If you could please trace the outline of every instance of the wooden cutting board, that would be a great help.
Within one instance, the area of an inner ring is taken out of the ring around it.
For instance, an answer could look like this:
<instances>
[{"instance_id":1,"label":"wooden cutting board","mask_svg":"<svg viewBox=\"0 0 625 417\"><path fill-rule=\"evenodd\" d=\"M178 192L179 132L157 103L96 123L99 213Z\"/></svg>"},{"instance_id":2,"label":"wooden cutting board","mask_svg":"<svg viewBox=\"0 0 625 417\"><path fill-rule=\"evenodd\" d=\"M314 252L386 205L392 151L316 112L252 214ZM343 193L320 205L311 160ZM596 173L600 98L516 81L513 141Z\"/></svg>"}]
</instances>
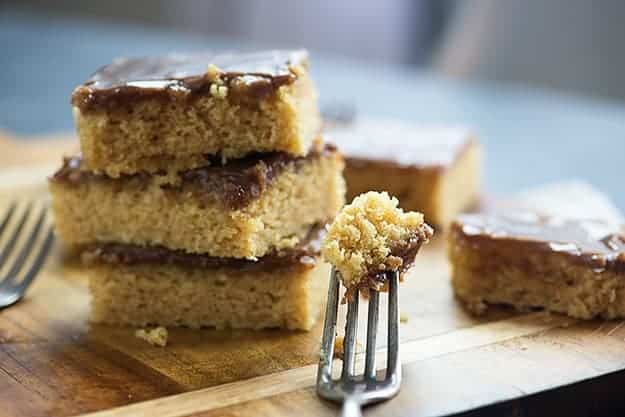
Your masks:
<instances>
[{"instance_id":1,"label":"wooden cutting board","mask_svg":"<svg viewBox=\"0 0 625 417\"><path fill-rule=\"evenodd\" d=\"M170 344L165 348L153 347L134 337L132 329L89 324L89 300L83 271L75 262L63 260L58 248L22 303L0 312L0 416L67 416L94 412L98 415L133 416L292 415L305 416L338 415L337 406L317 399L314 386L321 323L310 332L261 331L229 331L170 329ZM474 319L454 300L450 287L448 267L444 252L444 240L440 236L422 251L400 294L400 306L406 319L401 326L401 346L404 380L401 393L394 400L366 409L365 415L441 416L459 412L468 415L582 415L617 414L625 408L621 388L625 378L625 327L622 320L581 322L561 316L542 313L519 314L505 308L494 309L485 317ZM16 195L46 198L45 177L64 150L73 148L70 139L22 146L0 138L0 167L13 166L0 172L0 207ZM384 355L384 337L380 337L380 357Z\"/></svg>"}]
</instances>

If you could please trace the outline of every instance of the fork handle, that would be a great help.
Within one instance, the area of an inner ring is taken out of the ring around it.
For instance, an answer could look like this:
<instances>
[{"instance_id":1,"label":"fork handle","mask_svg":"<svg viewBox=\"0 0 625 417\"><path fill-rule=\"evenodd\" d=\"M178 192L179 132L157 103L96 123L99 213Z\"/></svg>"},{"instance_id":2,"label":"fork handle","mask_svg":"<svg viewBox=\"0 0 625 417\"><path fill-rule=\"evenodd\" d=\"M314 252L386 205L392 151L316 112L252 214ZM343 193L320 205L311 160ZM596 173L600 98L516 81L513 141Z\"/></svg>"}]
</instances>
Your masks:
<instances>
[{"instance_id":1,"label":"fork handle","mask_svg":"<svg viewBox=\"0 0 625 417\"><path fill-rule=\"evenodd\" d=\"M341 417L362 417L361 408L360 403L356 395L349 395L344 398L341 414Z\"/></svg>"}]
</instances>

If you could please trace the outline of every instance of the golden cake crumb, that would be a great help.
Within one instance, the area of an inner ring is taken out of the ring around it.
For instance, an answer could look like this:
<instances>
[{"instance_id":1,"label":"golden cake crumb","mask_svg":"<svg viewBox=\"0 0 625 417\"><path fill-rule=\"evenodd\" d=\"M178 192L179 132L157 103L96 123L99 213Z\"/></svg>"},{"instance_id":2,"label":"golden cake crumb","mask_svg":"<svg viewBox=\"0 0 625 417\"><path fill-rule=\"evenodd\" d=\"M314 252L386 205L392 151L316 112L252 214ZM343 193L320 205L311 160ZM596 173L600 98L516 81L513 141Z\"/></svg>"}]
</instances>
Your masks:
<instances>
[{"instance_id":1,"label":"golden cake crumb","mask_svg":"<svg viewBox=\"0 0 625 417\"><path fill-rule=\"evenodd\" d=\"M341 359L343 359L344 355L344 337L342 336L336 336L334 343L334 358Z\"/></svg>"},{"instance_id":2,"label":"golden cake crumb","mask_svg":"<svg viewBox=\"0 0 625 417\"><path fill-rule=\"evenodd\" d=\"M220 81L219 76L222 72L217 66L213 64L209 64L207 70L206 74L207 78L211 81L216 82Z\"/></svg>"},{"instance_id":3,"label":"golden cake crumb","mask_svg":"<svg viewBox=\"0 0 625 417\"><path fill-rule=\"evenodd\" d=\"M409 317L406 313L402 312L400 314L400 322L403 323L407 323L409 319Z\"/></svg>"},{"instance_id":4,"label":"golden cake crumb","mask_svg":"<svg viewBox=\"0 0 625 417\"><path fill-rule=\"evenodd\" d=\"M380 274L390 270L404 272L412 263L420 246L428 241L434 231L424 221L423 214L416 212L404 212L398 205L398 200L389 196L386 192L368 192L357 197L348 205L344 207L330 227L322 245L322 255L340 272L343 283L348 289L361 287L366 288L380 289L383 283L379 278Z\"/></svg>"},{"instance_id":5,"label":"golden cake crumb","mask_svg":"<svg viewBox=\"0 0 625 417\"><path fill-rule=\"evenodd\" d=\"M212 84L210 88L210 94L214 97L223 99L227 97L228 90L228 86L221 86L214 84Z\"/></svg>"},{"instance_id":6,"label":"golden cake crumb","mask_svg":"<svg viewBox=\"0 0 625 417\"><path fill-rule=\"evenodd\" d=\"M165 347L168 341L168 330L164 327L161 326L149 329L147 328L143 329L139 329L134 332L136 337L144 340L150 344L154 346Z\"/></svg>"},{"instance_id":7,"label":"golden cake crumb","mask_svg":"<svg viewBox=\"0 0 625 417\"><path fill-rule=\"evenodd\" d=\"M336 336L334 343L334 352L333 356L335 359L339 359L343 360L344 358L344 336ZM356 352L362 352L363 347L361 343L357 341L356 342Z\"/></svg>"}]
</instances>

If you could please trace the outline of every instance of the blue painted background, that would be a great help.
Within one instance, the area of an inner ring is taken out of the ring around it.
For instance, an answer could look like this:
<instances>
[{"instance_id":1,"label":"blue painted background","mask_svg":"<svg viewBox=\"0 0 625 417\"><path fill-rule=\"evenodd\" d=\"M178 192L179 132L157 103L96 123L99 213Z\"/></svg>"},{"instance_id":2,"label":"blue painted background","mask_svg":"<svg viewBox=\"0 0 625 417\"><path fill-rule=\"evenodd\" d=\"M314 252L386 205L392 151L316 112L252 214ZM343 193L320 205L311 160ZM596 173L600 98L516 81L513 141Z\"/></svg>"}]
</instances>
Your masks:
<instances>
[{"instance_id":1,"label":"blue painted background","mask_svg":"<svg viewBox=\"0 0 625 417\"><path fill-rule=\"evenodd\" d=\"M313 72L321 93L322 104L338 101L355 104L358 116L394 117L424 123L468 124L475 129L486 149L485 183L489 191L503 193L550 181L573 178L585 179L610 195L621 209L625 209L625 195L622 184L625 176L625 105L537 91L523 87L463 84L411 69L367 64L319 54L312 51ZM57 19L51 20L0 10L0 128L24 134L47 133L73 129L68 96L74 87L96 69L116 56L153 54L201 49L250 48L224 39L207 39L126 27Z\"/></svg>"}]
</instances>

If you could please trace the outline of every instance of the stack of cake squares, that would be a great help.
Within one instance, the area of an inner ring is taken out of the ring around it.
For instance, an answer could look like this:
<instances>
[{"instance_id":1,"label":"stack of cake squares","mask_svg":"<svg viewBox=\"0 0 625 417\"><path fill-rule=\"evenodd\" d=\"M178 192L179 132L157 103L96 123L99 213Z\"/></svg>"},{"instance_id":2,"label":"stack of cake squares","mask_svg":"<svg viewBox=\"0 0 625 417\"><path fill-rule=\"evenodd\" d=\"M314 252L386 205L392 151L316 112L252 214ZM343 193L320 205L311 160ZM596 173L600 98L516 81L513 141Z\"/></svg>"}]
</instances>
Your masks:
<instances>
[{"instance_id":1,"label":"stack of cake squares","mask_svg":"<svg viewBox=\"0 0 625 417\"><path fill-rule=\"evenodd\" d=\"M68 157L49 181L57 230L64 244L81 255L89 272L92 301L91 319L95 322L137 326L149 325L230 328L267 328L310 329L321 311L330 269L319 257L319 242L325 226L344 204L343 159L334 147L323 142L315 89L308 70L308 57L305 51L267 51L258 53L173 55L155 58L121 59L99 70L71 95L82 155Z\"/></svg>"}]
</instances>

